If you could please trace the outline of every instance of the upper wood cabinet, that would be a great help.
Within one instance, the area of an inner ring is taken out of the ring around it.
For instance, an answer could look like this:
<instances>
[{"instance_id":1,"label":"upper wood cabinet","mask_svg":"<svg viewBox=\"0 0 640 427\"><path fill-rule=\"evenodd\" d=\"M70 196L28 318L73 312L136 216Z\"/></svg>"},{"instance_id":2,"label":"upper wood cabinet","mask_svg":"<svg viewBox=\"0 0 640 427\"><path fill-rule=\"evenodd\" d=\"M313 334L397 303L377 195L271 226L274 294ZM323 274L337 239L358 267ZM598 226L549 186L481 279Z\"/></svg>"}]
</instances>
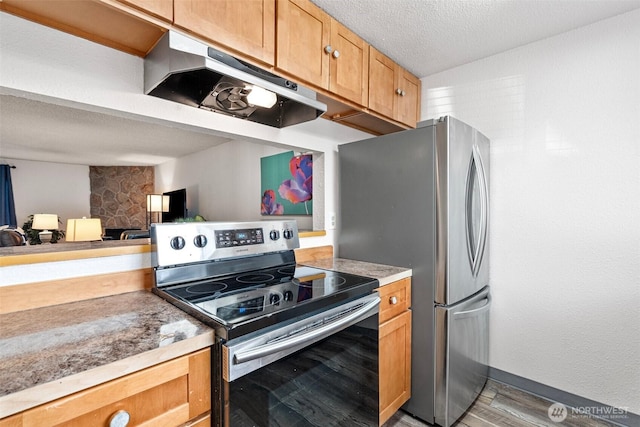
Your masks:
<instances>
[{"instance_id":1,"label":"upper wood cabinet","mask_svg":"<svg viewBox=\"0 0 640 427\"><path fill-rule=\"evenodd\" d=\"M325 46L329 45L331 18L319 8L307 0L277 0L277 44L276 67L296 77L301 80L323 88L329 88L329 56L323 50Z\"/></svg>"},{"instance_id":2,"label":"upper wood cabinet","mask_svg":"<svg viewBox=\"0 0 640 427\"><path fill-rule=\"evenodd\" d=\"M109 0L87 1L63 0L56 1L44 0L0 0L0 10L1 10L50 27L138 56L144 57L163 35L170 23L149 14L124 2ZM141 0L134 0L135 3L147 3Z\"/></svg>"},{"instance_id":3,"label":"upper wood cabinet","mask_svg":"<svg viewBox=\"0 0 640 427\"><path fill-rule=\"evenodd\" d=\"M369 101L368 105L371 110L414 128L418 119L420 100L420 80L401 67L389 58L370 46L369 77Z\"/></svg>"},{"instance_id":4,"label":"upper wood cabinet","mask_svg":"<svg viewBox=\"0 0 640 427\"><path fill-rule=\"evenodd\" d=\"M276 67L299 80L325 90L360 105L366 106L368 97L368 79L369 45L361 38L327 14L308 0L277 0L277 44Z\"/></svg>"},{"instance_id":5,"label":"upper wood cabinet","mask_svg":"<svg viewBox=\"0 0 640 427\"><path fill-rule=\"evenodd\" d=\"M220 45L237 52L244 56L248 56L270 65L274 66L275 44L275 0L217 0L213 1L193 0L174 0L174 25L211 41L216 45Z\"/></svg>"},{"instance_id":6,"label":"upper wood cabinet","mask_svg":"<svg viewBox=\"0 0 640 427\"><path fill-rule=\"evenodd\" d=\"M398 65L397 86L396 92L397 98L396 120L412 127L415 127L419 119L420 109L420 99L421 83L419 79Z\"/></svg>"},{"instance_id":7,"label":"upper wood cabinet","mask_svg":"<svg viewBox=\"0 0 640 427\"><path fill-rule=\"evenodd\" d=\"M118 0L118 2L132 6L141 10L152 14L169 22L173 21L173 0Z\"/></svg>"},{"instance_id":8,"label":"upper wood cabinet","mask_svg":"<svg viewBox=\"0 0 640 427\"><path fill-rule=\"evenodd\" d=\"M145 57L166 31L176 29L193 35L205 42L255 65L310 87L316 91L318 99L329 107L323 117L348 126L378 135L390 133L417 126L420 98L420 81L369 45L361 38L308 0L98 0L88 1L66 0L0 0L0 10L49 26L140 57Z\"/></svg>"},{"instance_id":9,"label":"upper wood cabinet","mask_svg":"<svg viewBox=\"0 0 640 427\"><path fill-rule=\"evenodd\" d=\"M366 107L368 98L369 64L369 45L361 38L332 18L331 27L330 51L332 49L330 63L330 81L329 90L343 97Z\"/></svg>"}]
</instances>

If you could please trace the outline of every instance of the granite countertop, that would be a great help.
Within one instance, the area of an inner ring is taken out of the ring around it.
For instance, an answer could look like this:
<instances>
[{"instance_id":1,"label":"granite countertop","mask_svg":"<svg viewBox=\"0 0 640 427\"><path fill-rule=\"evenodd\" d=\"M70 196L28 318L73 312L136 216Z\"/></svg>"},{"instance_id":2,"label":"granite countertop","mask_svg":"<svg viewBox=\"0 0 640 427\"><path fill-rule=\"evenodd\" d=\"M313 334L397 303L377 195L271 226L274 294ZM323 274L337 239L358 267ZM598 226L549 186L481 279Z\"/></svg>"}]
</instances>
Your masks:
<instances>
[{"instance_id":1,"label":"granite countertop","mask_svg":"<svg viewBox=\"0 0 640 427\"><path fill-rule=\"evenodd\" d=\"M353 260L338 258L326 258L302 263L301 264L322 269L354 274L377 279L382 287L383 286L404 278L411 277L412 273L412 269Z\"/></svg>"},{"instance_id":2,"label":"granite countertop","mask_svg":"<svg viewBox=\"0 0 640 427\"><path fill-rule=\"evenodd\" d=\"M214 341L214 330L148 291L139 291L0 315L0 419L42 404L212 345ZM412 275L411 269L337 258L329 258L302 263L312 267L355 274L378 279L381 287Z\"/></svg>"},{"instance_id":3,"label":"granite countertop","mask_svg":"<svg viewBox=\"0 0 640 427\"><path fill-rule=\"evenodd\" d=\"M0 315L0 419L38 405L212 345L214 341L214 330L146 290Z\"/></svg>"}]
</instances>

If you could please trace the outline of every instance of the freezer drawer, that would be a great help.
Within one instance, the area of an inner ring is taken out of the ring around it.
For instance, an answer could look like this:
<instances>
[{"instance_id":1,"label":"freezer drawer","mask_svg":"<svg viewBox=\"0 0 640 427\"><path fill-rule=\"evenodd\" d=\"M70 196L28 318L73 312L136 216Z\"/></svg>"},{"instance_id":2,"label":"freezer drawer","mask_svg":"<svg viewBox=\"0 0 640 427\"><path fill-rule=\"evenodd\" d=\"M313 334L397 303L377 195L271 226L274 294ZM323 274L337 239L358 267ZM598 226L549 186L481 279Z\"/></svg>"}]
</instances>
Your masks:
<instances>
[{"instance_id":1,"label":"freezer drawer","mask_svg":"<svg viewBox=\"0 0 640 427\"><path fill-rule=\"evenodd\" d=\"M486 382L488 371L489 317L491 299L488 286L471 298L452 306L435 306L436 333L435 360L435 423L444 427L449 427L466 411L480 393Z\"/></svg>"}]
</instances>

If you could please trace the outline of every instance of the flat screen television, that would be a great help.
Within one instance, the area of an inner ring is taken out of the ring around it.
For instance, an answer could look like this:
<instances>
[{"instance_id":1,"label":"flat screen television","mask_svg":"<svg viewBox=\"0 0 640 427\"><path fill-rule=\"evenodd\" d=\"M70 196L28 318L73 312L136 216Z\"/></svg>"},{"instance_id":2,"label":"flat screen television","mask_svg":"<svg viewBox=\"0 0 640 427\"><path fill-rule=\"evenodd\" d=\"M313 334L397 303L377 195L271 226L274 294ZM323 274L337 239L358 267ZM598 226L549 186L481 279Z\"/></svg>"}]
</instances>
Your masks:
<instances>
[{"instance_id":1,"label":"flat screen television","mask_svg":"<svg viewBox=\"0 0 640 427\"><path fill-rule=\"evenodd\" d=\"M169 195L169 212L162 212L162 222L174 222L178 219L182 219L187 218L188 214L187 206L186 189L173 190L175 191L164 192L163 195Z\"/></svg>"}]
</instances>

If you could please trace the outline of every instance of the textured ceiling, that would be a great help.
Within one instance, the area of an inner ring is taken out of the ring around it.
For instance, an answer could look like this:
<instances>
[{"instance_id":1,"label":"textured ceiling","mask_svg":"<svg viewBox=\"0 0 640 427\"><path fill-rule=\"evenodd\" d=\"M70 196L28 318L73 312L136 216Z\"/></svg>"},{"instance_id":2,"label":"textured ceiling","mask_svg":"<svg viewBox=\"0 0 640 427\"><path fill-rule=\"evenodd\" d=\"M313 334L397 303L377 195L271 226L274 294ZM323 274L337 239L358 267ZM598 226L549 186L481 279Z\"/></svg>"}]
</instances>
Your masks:
<instances>
[{"instance_id":1,"label":"textured ceiling","mask_svg":"<svg viewBox=\"0 0 640 427\"><path fill-rule=\"evenodd\" d=\"M316 4L378 49L418 77L423 77L587 25L640 7L640 0L311 0Z\"/></svg>"}]
</instances>

